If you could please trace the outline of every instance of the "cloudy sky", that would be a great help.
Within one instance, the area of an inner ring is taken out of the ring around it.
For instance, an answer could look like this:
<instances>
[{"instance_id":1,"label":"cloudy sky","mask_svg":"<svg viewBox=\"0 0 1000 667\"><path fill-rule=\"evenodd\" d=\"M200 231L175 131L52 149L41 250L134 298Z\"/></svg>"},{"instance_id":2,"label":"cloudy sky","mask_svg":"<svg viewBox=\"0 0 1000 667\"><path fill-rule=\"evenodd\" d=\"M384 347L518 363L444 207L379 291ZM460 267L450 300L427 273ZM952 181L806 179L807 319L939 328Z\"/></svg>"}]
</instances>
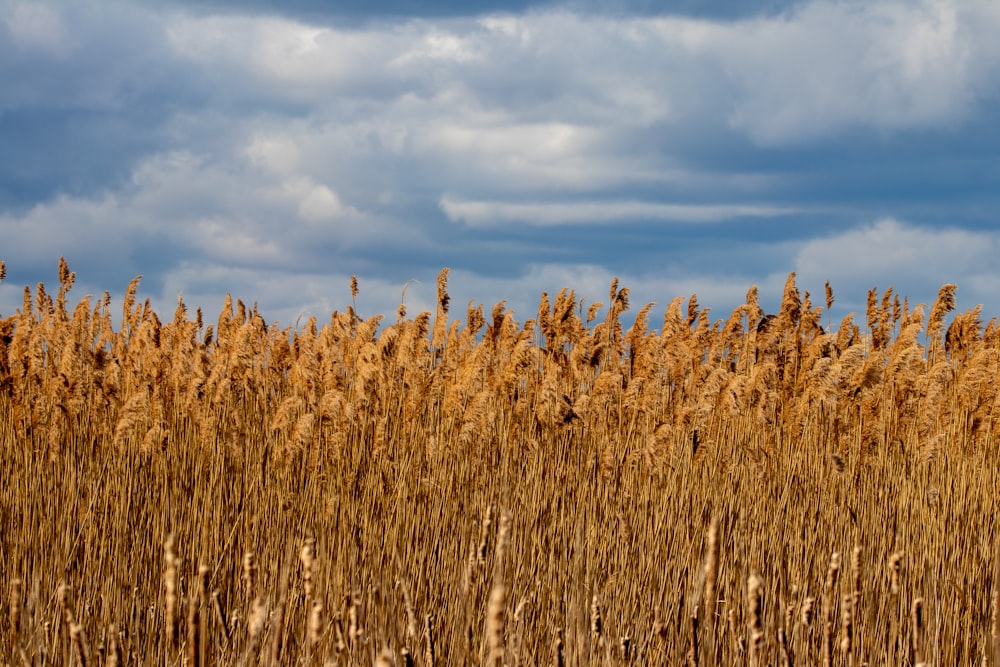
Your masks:
<instances>
[{"instance_id":1,"label":"cloudy sky","mask_svg":"<svg viewBox=\"0 0 1000 667\"><path fill-rule=\"evenodd\" d=\"M433 308L436 274L450 266L453 315L463 314L469 299L487 306L505 298L521 320L534 315L540 292L572 287L586 302L605 301L612 276L631 289L634 306L655 300L654 324L673 297L693 294L722 318L757 284L765 307L776 307L788 272L821 303L825 280L833 285L838 312L863 311L867 289L894 287L915 302L932 302L940 284L957 282L959 308L983 304L986 318L1000 314L1000 7L996 0L709 0L589 2L360 0L206 1L0 0L0 255L9 272L0 289L0 316L16 311L24 284L56 284L58 257L63 254L78 277L73 299L110 290L118 299L132 276L143 274L141 293L169 316L179 294L214 318L226 293L258 305L267 319L290 325L312 314L322 320L350 303L349 275L358 275L360 314L394 313L405 284L409 314Z\"/></svg>"}]
</instances>

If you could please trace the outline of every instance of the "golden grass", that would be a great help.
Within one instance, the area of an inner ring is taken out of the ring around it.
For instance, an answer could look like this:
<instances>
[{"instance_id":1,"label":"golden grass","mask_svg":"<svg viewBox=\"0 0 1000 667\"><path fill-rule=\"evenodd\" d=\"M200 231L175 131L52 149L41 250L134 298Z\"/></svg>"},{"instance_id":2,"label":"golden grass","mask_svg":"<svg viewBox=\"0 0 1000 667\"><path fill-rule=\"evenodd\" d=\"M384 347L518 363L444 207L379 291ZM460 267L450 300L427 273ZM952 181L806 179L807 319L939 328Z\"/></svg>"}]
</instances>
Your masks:
<instances>
[{"instance_id":1,"label":"golden grass","mask_svg":"<svg viewBox=\"0 0 1000 667\"><path fill-rule=\"evenodd\" d=\"M999 664L996 517L1000 515L997 427L1000 416L1000 325L974 310L953 315L955 286L946 285L928 311L889 291L869 294L864 329L850 315L831 333L820 326L834 300L828 284L823 313L789 276L779 313L764 314L754 287L730 317L715 321L694 297L669 302L660 329L650 329L651 304L624 328L629 292L613 283L607 306L583 306L569 288L542 298L537 316L520 324L502 302L488 314L470 303L463 321L450 318L446 271L439 276L436 311L387 324L357 315L362 291L353 277L348 310L294 329L269 325L255 309L228 298L213 325L180 303L169 321L137 301L138 278L129 285L117 328L108 296L67 306L75 276L61 260L59 292L25 288L22 308L0 321L0 570L7 627L0 635L0 660L18 664L614 665L621 664Z\"/></svg>"}]
</instances>

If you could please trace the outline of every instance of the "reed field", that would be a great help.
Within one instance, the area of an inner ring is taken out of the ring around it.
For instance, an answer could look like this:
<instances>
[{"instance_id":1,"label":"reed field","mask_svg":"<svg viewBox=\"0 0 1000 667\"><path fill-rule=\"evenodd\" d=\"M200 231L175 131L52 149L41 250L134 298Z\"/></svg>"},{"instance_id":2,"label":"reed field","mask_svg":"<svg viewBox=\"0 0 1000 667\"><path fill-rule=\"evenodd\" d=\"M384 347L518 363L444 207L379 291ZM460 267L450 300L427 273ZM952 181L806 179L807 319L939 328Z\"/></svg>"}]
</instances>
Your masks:
<instances>
[{"instance_id":1,"label":"reed field","mask_svg":"<svg viewBox=\"0 0 1000 667\"><path fill-rule=\"evenodd\" d=\"M570 289L542 295L535 317L472 305L456 315L449 302L446 269L438 276L436 313L367 318L356 280L344 309L293 328L267 323L256 309L227 298L216 320L178 304L174 313L159 313L137 300L138 277L117 307L107 295L70 300L75 274L60 260L58 290L25 287L23 306L0 320L0 665L509 665L1000 665L1000 600L997 548L1000 533L1000 321L983 322L979 309L955 313L955 285L944 285L933 304L912 304L892 290L869 292L867 312L830 323L831 287L815 302L789 276L778 313L764 314L751 287L744 305L718 320L692 296L630 310L628 289L612 283L606 303L583 304Z\"/></svg>"}]
</instances>

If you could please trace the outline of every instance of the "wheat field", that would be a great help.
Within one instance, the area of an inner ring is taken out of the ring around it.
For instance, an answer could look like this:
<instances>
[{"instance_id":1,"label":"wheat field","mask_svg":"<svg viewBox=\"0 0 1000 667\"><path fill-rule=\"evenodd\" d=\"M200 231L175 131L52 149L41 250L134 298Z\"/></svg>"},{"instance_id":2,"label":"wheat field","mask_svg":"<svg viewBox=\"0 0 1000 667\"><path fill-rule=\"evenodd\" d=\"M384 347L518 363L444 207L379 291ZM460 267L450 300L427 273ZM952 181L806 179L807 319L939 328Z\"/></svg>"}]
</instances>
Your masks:
<instances>
[{"instance_id":1,"label":"wheat field","mask_svg":"<svg viewBox=\"0 0 1000 667\"><path fill-rule=\"evenodd\" d=\"M653 325L653 304L639 308L626 329L629 290L612 282L607 303L584 305L570 289L541 296L537 315L520 323L503 303L452 315L445 268L438 278L436 311L389 321L357 314L364 295L352 278L352 303L324 320L284 329L230 297L212 322L180 302L169 317L136 300L139 278L129 284L120 312L107 296L69 301L75 276L61 259L58 291L25 287L23 307L0 318L0 660L10 665L1000 665L997 518L1000 514L1000 321L983 322L979 308L956 314L953 285L944 285L933 305L913 305L892 290L869 292L866 314L830 324L831 288L818 306L789 276L778 313L764 314L754 287L733 314L715 321L694 297L671 300Z\"/></svg>"}]
</instances>

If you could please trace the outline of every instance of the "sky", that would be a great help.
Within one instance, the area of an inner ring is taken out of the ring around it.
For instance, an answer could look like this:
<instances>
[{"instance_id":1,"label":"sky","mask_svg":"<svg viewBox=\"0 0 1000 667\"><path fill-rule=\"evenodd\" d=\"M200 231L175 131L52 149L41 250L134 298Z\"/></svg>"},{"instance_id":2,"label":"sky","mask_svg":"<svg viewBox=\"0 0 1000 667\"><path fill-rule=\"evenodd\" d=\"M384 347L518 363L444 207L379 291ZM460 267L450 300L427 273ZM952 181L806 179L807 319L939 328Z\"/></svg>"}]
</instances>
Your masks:
<instances>
[{"instance_id":1,"label":"sky","mask_svg":"<svg viewBox=\"0 0 1000 667\"><path fill-rule=\"evenodd\" d=\"M403 296L410 316L435 307L435 276L449 266L453 316L463 318L467 303L491 305L503 299L520 322L536 315L540 293L569 288L586 304L607 300L612 278L631 290L632 311L651 301L654 328L673 297L693 295L722 320L757 284L764 309L776 309L788 274L821 305L827 280L836 297L834 319L855 310L863 323L867 290L893 288L914 303L932 303L941 284L956 283L959 310L982 304L984 319L1000 315L1000 86L1000 4L992 0L822 0L536 1L264 0L0 0L0 255L8 274L0 289L0 318L19 310L24 285L56 287L61 255L78 277L69 301L110 291L117 309L129 280L142 274L139 298L149 298L165 320L179 298L213 319L227 294L257 306L267 321L293 327L351 305L350 275L359 278L358 313L393 315Z\"/></svg>"}]
</instances>

